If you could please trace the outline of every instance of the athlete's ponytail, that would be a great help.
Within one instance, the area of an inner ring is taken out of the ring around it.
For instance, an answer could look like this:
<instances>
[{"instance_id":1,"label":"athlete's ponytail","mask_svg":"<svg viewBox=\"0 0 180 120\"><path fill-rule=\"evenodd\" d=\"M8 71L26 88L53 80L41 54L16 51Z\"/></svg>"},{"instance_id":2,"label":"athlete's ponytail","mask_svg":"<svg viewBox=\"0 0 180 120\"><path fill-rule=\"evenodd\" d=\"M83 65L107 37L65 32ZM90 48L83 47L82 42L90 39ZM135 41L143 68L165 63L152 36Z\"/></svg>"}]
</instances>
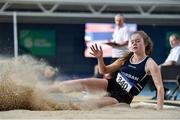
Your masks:
<instances>
[{"instance_id":1,"label":"athlete's ponytail","mask_svg":"<svg viewBox=\"0 0 180 120\"><path fill-rule=\"evenodd\" d=\"M133 52L130 52L126 54L120 59L124 62L127 61L129 59L130 59L133 54Z\"/></svg>"}]
</instances>

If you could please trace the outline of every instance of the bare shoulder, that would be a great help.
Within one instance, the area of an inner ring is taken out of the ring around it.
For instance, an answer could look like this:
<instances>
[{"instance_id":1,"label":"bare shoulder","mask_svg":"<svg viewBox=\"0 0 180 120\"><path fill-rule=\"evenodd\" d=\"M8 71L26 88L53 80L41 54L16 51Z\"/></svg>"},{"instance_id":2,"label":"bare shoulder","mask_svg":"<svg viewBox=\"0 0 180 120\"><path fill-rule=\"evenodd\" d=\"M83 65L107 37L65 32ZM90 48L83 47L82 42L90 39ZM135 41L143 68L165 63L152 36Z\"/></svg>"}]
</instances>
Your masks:
<instances>
[{"instance_id":1,"label":"bare shoulder","mask_svg":"<svg viewBox=\"0 0 180 120\"><path fill-rule=\"evenodd\" d=\"M125 61L121 58L120 58L116 60L117 62L117 64L123 65Z\"/></svg>"},{"instance_id":2,"label":"bare shoulder","mask_svg":"<svg viewBox=\"0 0 180 120\"><path fill-rule=\"evenodd\" d=\"M157 65L157 64L152 58L148 58L147 63L147 64L152 65Z\"/></svg>"},{"instance_id":3,"label":"bare shoulder","mask_svg":"<svg viewBox=\"0 0 180 120\"><path fill-rule=\"evenodd\" d=\"M146 63L146 71L150 72L151 71L156 71L158 68L159 70L159 68L156 62L151 58L149 58Z\"/></svg>"},{"instance_id":4,"label":"bare shoulder","mask_svg":"<svg viewBox=\"0 0 180 120\"><path fill-rule=\"evenodd\" d=\"M118 59L111 64L111 66L116 67L118 68L124 64L124 61L120 58Z\"/></svg>"}]
</instances>

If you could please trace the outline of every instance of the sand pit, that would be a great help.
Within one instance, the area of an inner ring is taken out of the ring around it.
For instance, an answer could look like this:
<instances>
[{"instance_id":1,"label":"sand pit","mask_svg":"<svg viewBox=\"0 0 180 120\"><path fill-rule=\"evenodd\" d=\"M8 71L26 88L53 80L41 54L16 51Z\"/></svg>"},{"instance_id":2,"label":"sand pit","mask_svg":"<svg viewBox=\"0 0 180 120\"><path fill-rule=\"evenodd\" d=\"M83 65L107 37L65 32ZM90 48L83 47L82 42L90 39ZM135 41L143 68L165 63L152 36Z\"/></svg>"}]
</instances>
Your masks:
<instances>
[{"instance_id":1,"label":"sand pit","mask_svg":"<svg viewBox=\"0 0 180 120\"><path fill-rule=\"evenodd\" d=\"M84 101L90 98L97 98L103 96L103 94L91 95L85 95L84 97L84 92L67 94L62 94L58 95L54 94L46 94L46 84L39 84L39 73L47 64L41 64L28 57L22 57L18 64L10 61L6 61L1 64L0 71L1 69L0 78L0 106L3 111L0 112L0 119L121 119L126 120L139 119L143 120L147 119L156 120L164 119L169 120L173 119L174 120L179 120L180 116L179 111L180 111L180 107L176 105L174 106L169 104L164 106L164 110L157 111L155 108L155 101L148 100L141 97L134 99L133 103L129 106L125 104L118 104L102 108L96 108L96 106L91 106L91 104L84 105L84 109L79 110L75 110L72 106L71 108L65 108L62 103L57 109L56 102L61 103L65 102L71 106L71 102L79 103ZM171 102L180 105L180 101L173 101ZM51 104L46 104L46 102L49 103ZM31 101L31 104L28 102Z\"/></svg>"},{"instance_id":2,"label":"sand pit","mask_svg":"<svg viewBox=\"0 0 180 120\"><path fill-rule=\"evenodd\" d=\"M162 119L169 120L178 120L180 119L180 115L179 113L180 109L178 108L170 108L167 106L165 106L164 110L159 111L152 109L151 105L150 104L136 103L137 102L133 103L133 106L136 106L136 108L131 108L124 104L119 104L99 109L89 110L73 110L53 111L39 111L19 110L13 110L4 112L0 112L0 119L73 119L77 120L82 119L86 120L91 119L111 119L130 120L134 119L146 120L146 119L153 120L164 120Z\"/></svg>"}]
</instances>

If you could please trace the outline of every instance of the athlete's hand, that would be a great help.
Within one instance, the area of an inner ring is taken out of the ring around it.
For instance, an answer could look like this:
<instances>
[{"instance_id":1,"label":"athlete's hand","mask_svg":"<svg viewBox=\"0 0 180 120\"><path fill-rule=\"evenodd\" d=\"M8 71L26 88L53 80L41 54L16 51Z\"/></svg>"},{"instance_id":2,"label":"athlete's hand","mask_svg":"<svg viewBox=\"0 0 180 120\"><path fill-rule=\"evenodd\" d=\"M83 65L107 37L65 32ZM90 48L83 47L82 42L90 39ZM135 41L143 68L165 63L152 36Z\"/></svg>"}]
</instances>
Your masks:
<instances>
[{"instance_id":1,"label":"athlete's hand","mask_svg":"<svg viewBox=\"0 0 180 120\"><path fill-rule=\"evenodd\" d=\"M96 57L97 58L103 57L103 52L101 47L101 45L99 49L96 43L94 46L93 44L90 48L91 50L90 54Z\"/></svg>"},{"instance_id":2,"label":"athlete's hand","mask_svg":"<svg viewBox=\"0 0 180 120\"><path fill-rule=\"evenodd\" d=\"M158 106L157 105L156 110L163 110L163 106Z\"/></svg>"}]
</instances>

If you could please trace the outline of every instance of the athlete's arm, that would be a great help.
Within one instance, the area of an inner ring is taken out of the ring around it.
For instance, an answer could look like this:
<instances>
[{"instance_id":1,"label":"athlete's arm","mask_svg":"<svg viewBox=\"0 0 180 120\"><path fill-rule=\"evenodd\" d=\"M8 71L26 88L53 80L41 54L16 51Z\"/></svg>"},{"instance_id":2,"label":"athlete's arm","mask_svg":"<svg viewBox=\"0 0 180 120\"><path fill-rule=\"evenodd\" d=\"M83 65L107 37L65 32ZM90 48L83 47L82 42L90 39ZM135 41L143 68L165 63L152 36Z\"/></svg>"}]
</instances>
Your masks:
<instances>
[{"instance_id":1,"label":"athlete's arm","mask_svg":"<svg viewBox=\"0 0 180 120\"><path fill-rule=\"evenodd\" d=\"M160 70L158 66L153 59L149 58L146 65L147 71L149 71L153 79L153 81L157 90L157 110L163 109L164 99L164 89L161 76Z\"/></svg>"},{"instance_id":2,"label":"athlete's arm","mask_svg":"<svg viewBox=\"0 0 180 120\"><path fill-rule=\"evenodd\" d=\"M114 72L119 69L119 68L122 64L123 62L119 59L114 62L111 64L106 66L103 59L103 52L101 46L99 49L96 43L94 46L93 44L90 48L92 49L91 50L90 54L96 57L98 61L98 65L99 71L101 74L106 74L107 73Z\"/></svg>"}]
</instances>

